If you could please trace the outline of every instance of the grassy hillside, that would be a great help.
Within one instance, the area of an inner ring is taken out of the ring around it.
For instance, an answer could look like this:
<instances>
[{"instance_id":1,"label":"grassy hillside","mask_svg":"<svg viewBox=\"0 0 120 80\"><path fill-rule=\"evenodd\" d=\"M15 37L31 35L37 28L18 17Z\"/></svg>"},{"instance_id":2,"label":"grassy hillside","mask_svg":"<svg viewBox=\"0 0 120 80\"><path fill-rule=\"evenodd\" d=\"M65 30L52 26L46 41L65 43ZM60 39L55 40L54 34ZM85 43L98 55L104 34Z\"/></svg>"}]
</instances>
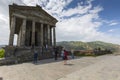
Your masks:
<instances>
[{"instance_id":1,"label":"grassy hillside","mask_svg":"<svg viewBox=\"0 0 120 80\"><path fill-rule=\"evenodd\" d=\"M57 42L57 43L58 46L62 46L69 50L73 49L76 50L91 50L97 48L105 49L109 49L113 51L115 51L119 48L117 47L120 47L120 45L113 44L111 43L107 43L99 41L89 42L73 41L64 41L60 42Z\"/></svg>"}]
</instances>

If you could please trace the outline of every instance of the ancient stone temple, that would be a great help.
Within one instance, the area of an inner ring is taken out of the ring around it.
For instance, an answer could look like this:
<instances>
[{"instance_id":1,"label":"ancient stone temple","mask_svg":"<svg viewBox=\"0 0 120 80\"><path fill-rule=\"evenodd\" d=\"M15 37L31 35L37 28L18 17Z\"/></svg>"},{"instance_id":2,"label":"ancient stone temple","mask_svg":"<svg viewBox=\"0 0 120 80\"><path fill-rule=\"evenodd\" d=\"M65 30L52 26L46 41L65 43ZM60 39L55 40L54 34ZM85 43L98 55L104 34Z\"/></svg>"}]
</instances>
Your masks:
<instances>
[{"instance_id":1,"label":"ancient stone temple","mask_svg":"<svg viewBox=\"0 0 120 80\"><path fill-rule=\"evenodd\" d=\"M29 61L33 60L34 51L35 49L38 53L38 59L43 59L50 58L54 56L53 53L53 47L56 47L56 36L55 27L57 20L45 11L39 6L38 5L34 6L22 6L14 4L13 5L9 5L9 12L10 32L9 41L9 45L4 48L5 50L5 60L3 60L3 63L0 60L0 64L5 64L18 63ZM17 45L15 46L13 45L14 41L14 37L15 33L17 36ZM33 48L34 46L34 50Z\"/></svg>"},{"instance_id":2,"label":"ancient stone temple","mask_svg":"<svg viewBox=\"0 0 120 80\"><path fill-rule=\"evenodd\" d=\"M50 46L54 45L55 47L56 43L55 29L55 25L57 21L55 18L50 15L39 6L38 5L36 6L19 6L15 4L11 5L9 5L9 9L10 23L10 31L9 46L13 46L14 38L14 34L17 34L18 38L17 36L17 46L33 46L31 45L38 46Z\"/></svg>"}]
</instances>

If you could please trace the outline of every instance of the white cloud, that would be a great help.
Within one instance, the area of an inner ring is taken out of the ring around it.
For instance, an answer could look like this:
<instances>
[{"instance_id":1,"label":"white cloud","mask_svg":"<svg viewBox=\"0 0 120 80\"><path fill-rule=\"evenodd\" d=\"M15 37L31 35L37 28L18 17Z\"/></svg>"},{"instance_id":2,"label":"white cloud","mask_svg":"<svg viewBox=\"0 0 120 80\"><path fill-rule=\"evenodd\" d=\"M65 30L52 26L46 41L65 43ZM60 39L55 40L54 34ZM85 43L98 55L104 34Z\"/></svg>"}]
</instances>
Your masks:
<instances>
[{"instance_id":1,"label":"white cloud","mask_svg":"<svg viewBox=\"0 0 120 80\"><path fill-rule=\"evenodd\" d=\"M115 20L103 20L101 21L109 26L114 26L119 24L119 22Z\"/></svg>"},{"instance_id":2,"label":"white cloud","mask_svg":"<svg viewBox=\"0 0 120 80\"><path fill-rule=\"evenodd\" d=\"M64 10L61 15L60 17L69 16L71 16L75 14L83 15L83 14L87 13L92 6L90 3L88 6L84 6L78 5L77 7L68 9L69 10Z\"/></svg>"},{"instance_id":3,"label":"white cloud","mask_svg":"<svg viewBox=\"0 0 120 80\"><path fill-rule=\"evenodd\" d=\"M115 30L114 29L110 29L110 30L107 31L109 32L114 32Z\"/></svg>"},{"instance_id":4,"label":"white cloud","mask_svg":"<svg viewBox=\"0 0 120 80\"><path fill-rule=\"evenodd\" d=\"M36 5L38 1L36 0L20 0L25 6L26 5L31 6L35 6ZM20 2L16 2L19 4L20 4ZM20 1L18 0L16 0L18 1Z\"/></svg>"},{"instance_id":5,"label":"white cloud","mask_svg":"<svg viewBox=\"0 0 120 80\"><path fill-rule=\"evenodd\" d=\"M117 25L119 23L115 22L113 22L108 25L112 26Z\"/></svg>"},{"instance_id":6,"label":"white cloud","mask_svg":"<svg viewBox=\"0 0 120 80\"><path fill-rule=\"evenodd\" d=\"M120 37L111 36L111 35L98 31L99 27L104 23L104 20L101 20L100 16L99 18L99 12L103 10L104 9L100 6L93 7L92 3L92 0L86 0L86 4L88 5L80 5L84 3L83 2L79 2L78 5L77 4L75 8L70 8L66 10L64 8L68 5L73 1L76 1L74 0L13 0L18 4L23 5L36 6L34 5L39 4L45 10L59 20L60 21L56 24L57 28L56 26L57 37L57 41L67 40L72 41L72 40L77 41L75 40L86 41L92 41L99 40L108 42L119 43L120 45ZM6 43L6 44L8 43L9 35L9 26L8 9L8 4L11 4L11 1L7 0L1 0L0 3L0 11L1 9L0 16L0 25L2 25L0 34L4 34L2 35L0 35L0 44ZM111 22L111 25L116 25L116 23L115 22ZM109 23L110 25L110 21L106 21ZM66 17L68 18L65 18Z\"/></svg>"},{"instance_id":7,"label":"white cloud","mask_svg":"<svg viewBox=\"0 0 120 80\"><path fill-rule=\"evenodd\" d=\"M52 15L58 19L60 18L61 14L63 14L63 11L66 6L73 1L71 0L48 0L50 1L46 3L45 2L46 6L44 6L44 9L48 11L48 13L53 14L58 14L56 15Z\"/></svg>"},{"instance_id":8,"label":"white cloud","mask_svg":"<svg viewBox=\"0 0 120 80\"><path fill-rule=\"evenodd\" d=\"M63 12L59 14L62 18L62 20L61 21L57 23L57 39L60 40L82 40L86 41L93 40L96 38L97 40L97 37L103 35L101 34L103 33L97 32L98 27L101 27L99 26L103 23L99 22L93 20L99 19L98 13L104 8L102 8L98 6L93 8L95 9L91 9L92 7L92 6L91 2L86 2L89 3L86 7L86 5L84 6L78 5L77 7L66 10L63 10ZM75 14L79 14L75 16L67 19L64 19L65 16L71 16Z\"/></svg>"},{"instance_id":9,"label":"white cloud","mask_svg":"<svg viewBox=\"0 0 120 80\"><path fill-rule=\"evenodd\" d=\"M98 27L103 23L97 22L92 22L92 19L94 19L94 16L96 18L94 14L86 14L86 15L79 17L63 20L61 22L57 23L57 31L58 29L57 33L58 37L57 35L58 40L65 40L63 39L68 40L82 40L87 41L93 39L94 39L98 36L102 34L98 32L97 31L97 27ZM64 35L64 39L63 37Z\"/></svg>"}]
</instances>

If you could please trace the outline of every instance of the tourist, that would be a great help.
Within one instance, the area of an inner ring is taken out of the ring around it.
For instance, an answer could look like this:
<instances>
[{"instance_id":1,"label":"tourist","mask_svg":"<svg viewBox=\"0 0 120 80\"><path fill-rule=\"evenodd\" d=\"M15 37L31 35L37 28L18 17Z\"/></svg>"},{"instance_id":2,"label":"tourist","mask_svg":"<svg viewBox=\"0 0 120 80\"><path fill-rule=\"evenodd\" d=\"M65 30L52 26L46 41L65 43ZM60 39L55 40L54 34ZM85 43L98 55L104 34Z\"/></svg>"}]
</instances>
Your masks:
<instances>
[{"instance_id":1,"label":"tourist","mask_svg":"<svg viewBox=\"0 0 120 80\"><path fill-rule=\"evenodd\" d=\"M34 63L37 63L38 57L38 53L36 49L34 52Z\"/></svg>"},{"instance_id":2,"label":"tourist","mask_svg":"<svg viewBox=\"0 0 120 80\"><path fill-rule=\"evenodd\" d=\"M71 56L73 60L74 58L74 52L72 48L71 52Z\"/></svg>"},{"instance_id":3,"label":"tourist","mask_svg":"<svg viewBox=\"0 0 120 80\"><path fill-rule=\"evenodd\" d=\"M64 61L64 50L62 48L61 55L61 56Z\"/></svg>"},{"instance_id":4,"label":"tourist","mask_svg":"<svg viewBox=\"0 0 120 80\"><path fill-rule=\"evenodd\" d=\"M45 46L47 52L48 48L48 45L47 44Z\"/></svg>"},{"instance_id":5,"label":"tourist","mask_svg":"<svg viewBox=\"0 0 120 80\"><path fill-rule=\"evenodd\" d=\"M34 51L34 47L35 47L33 43L31 46L31 50L32 48Z\"/></svg>"},{"instance_id":6,"label":"tourist","mask_svg":"<svg viewBox=\"0 0 120 80\"><path fill-rule=\"evenodd\" d=\"M40 47L40 53L43 57L43 47Z\"/></svg>"},{"instance_id":7,"label":"tourist","mask_svg":"<svg viewBox=\"0 0 120 80\"><path fill-rule=\"evenodd\" d=\"M64 52L64 65L68 64L67 63L68 57L67 58L68 54L68 53L65 49Z\"/></svg>"},{"instance_id":8,"label":"tourist","mask_svg":"<svg viewBox=\"0 0 120 80\"><path fill-rule=\"evenodd\" d=\"M55 60L57 60L58 51L56 47L54 49L54 54L55 52L54 57L55 55Z\"/></svg>"},{"instance_id":9,"label":"tourist","mask_svg":"<svg viewBox=\"0 0 120 80\"><path fill-rule=\"evenodd\" d=\"M51 51L53 56L55 55L54 47L51 47Z\"/></svg>"}]
</instances>

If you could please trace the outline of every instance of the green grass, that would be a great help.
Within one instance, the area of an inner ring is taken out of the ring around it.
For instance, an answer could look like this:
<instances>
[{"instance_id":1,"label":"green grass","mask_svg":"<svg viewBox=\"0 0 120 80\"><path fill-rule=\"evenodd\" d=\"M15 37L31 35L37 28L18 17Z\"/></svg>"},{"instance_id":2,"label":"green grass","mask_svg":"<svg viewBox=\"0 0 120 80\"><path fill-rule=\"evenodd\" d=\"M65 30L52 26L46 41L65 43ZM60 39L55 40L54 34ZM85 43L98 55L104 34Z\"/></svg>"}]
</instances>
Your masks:
<instances>
[{"instance_id":1,"label":"green grass","mask_svg":"<svg viewBox=\"0 0 120 80\"><path fill-rule=\"evenodd\" d=\"M0 49L0 58L3 58L4 56L5 50L4 49Z\"/></svg>"}]
</instances>

